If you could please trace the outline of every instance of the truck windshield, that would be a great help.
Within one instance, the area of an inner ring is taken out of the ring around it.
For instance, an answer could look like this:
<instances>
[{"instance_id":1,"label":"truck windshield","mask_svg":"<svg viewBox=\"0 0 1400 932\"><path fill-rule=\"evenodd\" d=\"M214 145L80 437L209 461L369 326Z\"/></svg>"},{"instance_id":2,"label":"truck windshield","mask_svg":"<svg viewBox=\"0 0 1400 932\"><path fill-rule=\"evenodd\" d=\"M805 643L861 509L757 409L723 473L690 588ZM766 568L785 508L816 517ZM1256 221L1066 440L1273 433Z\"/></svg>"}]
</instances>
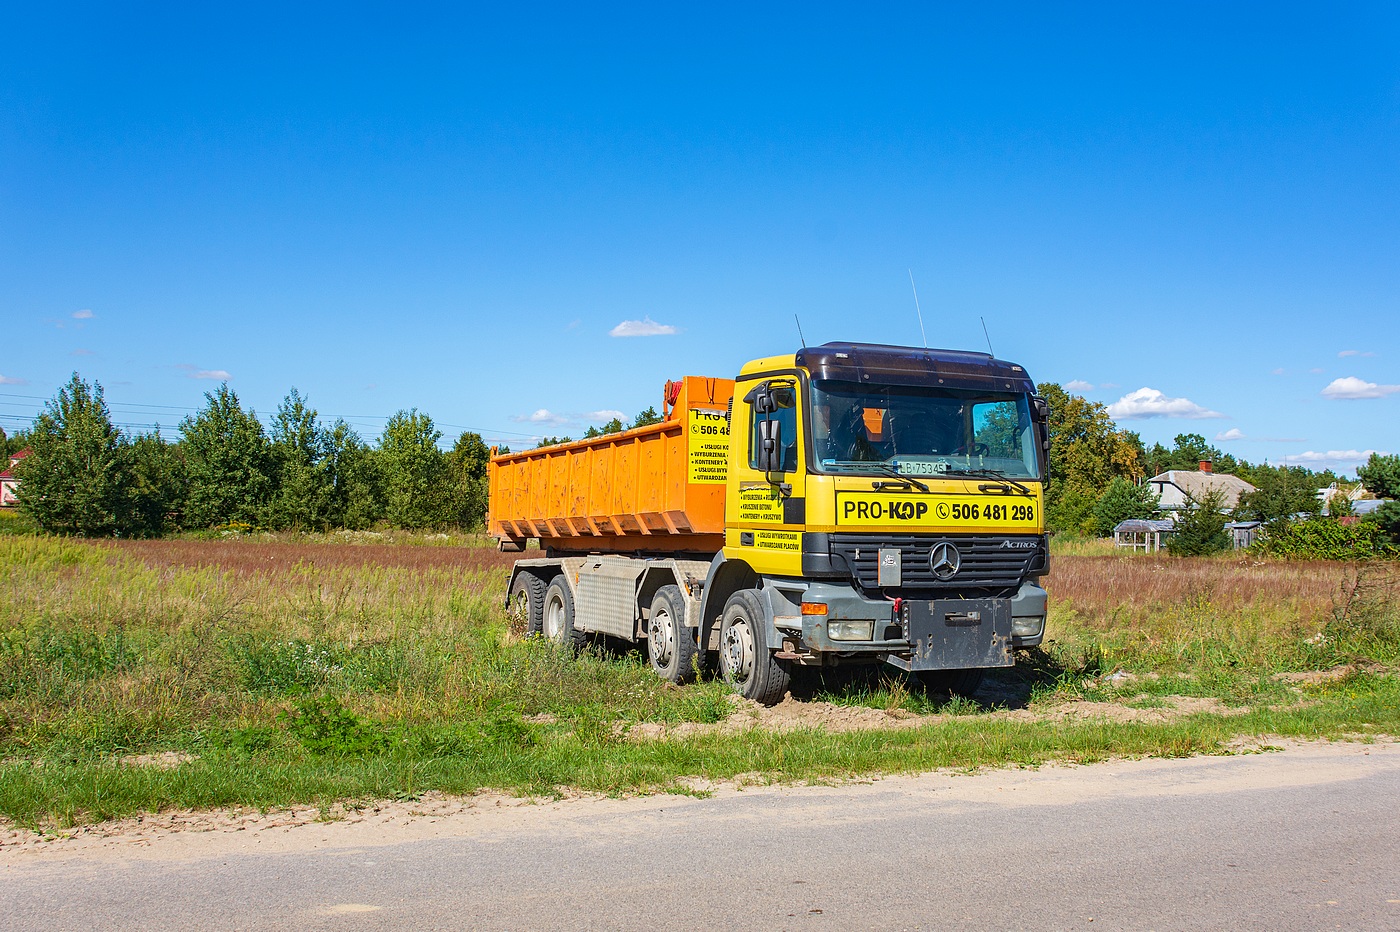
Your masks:
<instances>
[{"instance_id":1,"label":"truck windshield","mask_svg":"<svg viewBox=\"0 0 1400 932\"><path fill-rule=\"evenodd\" d=\"M925 476L968 474L998 475L1018 479L1037 479L1041 476L1034 428L1027 395L915 386L879 386L832 380L814 380L811 384L811 431L814 469L823 473Z\"/></svg>"}]
</instances>

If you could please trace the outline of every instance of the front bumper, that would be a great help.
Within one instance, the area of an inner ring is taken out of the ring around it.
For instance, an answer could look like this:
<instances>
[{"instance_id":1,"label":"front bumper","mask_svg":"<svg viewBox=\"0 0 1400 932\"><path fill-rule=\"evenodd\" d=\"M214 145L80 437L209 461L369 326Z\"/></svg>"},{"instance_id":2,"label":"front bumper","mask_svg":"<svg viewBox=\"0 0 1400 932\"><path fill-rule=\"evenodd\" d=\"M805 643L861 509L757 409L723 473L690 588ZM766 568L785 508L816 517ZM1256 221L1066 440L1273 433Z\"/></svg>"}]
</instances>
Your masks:
<instances>
[{"instance_id":1,"label":"front bumper","mask_svg":"<svg viewBox=\"0 0 1400 932\"><path fill-rule=\"evenodd\" d=\"M800 617L800 631L779 631L787 643L786 654L791 658L819 664L884 660L905 669L957 669L1011 665L1013 650L1040 645L1044 636L1047 597L1044 588L1026 581L1012 599L970 599L902 600L898 615L893 601L867 599L846 584L811 583L801 597L803 602L825 604L826 615L807 614ZM849 630L849 622L872 622L872 639L860 641L832 639L830 632L832 621Z\"/></svg>"}]
</instances>

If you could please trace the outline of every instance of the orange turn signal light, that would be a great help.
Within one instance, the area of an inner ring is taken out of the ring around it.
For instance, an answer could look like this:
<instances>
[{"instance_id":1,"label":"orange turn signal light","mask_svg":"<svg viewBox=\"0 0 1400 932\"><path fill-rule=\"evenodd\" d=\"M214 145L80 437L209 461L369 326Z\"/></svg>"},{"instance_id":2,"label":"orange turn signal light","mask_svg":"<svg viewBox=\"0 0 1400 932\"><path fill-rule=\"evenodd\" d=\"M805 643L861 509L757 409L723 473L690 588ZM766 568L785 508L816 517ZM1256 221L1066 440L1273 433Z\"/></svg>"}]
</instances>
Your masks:
<instances>
[{"instance_id":1,"label":"orange turn signal light","mask_svg":"<svg viewBox=\"0 0 1400 932\"><path fill-rule=\"evenodd\" d=\"M820 615L825 616L828 612L828 606L822 603L801 602L801 615Z\"/></svg>"}]
</instances>

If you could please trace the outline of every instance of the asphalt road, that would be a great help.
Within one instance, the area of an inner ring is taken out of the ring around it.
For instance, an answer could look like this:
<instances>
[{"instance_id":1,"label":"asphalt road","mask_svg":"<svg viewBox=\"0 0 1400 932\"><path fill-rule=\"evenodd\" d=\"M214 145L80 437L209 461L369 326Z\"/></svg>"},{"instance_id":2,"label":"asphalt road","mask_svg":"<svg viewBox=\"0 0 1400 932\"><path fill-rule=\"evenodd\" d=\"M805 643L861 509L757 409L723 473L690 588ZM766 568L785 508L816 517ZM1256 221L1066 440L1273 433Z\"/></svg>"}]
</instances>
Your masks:
<instances>
[{"instance_id":1,"label":"asphalt road","mask_svg":"<svg viewBox=\"0 0 1400 932\"><path fill-rule=\"evenodd\" d=\"M729 790L707 799L576 800L445 818L424 826L306 826L280 832L278 844L264 847L238 832L152 845L138 851L0 852L0 927L11 929L366 929L399 928L539 929L1400 929L1400 746L1320 745L1263 754L896 779L836 787Z\"/></svg>"}]
</instances>

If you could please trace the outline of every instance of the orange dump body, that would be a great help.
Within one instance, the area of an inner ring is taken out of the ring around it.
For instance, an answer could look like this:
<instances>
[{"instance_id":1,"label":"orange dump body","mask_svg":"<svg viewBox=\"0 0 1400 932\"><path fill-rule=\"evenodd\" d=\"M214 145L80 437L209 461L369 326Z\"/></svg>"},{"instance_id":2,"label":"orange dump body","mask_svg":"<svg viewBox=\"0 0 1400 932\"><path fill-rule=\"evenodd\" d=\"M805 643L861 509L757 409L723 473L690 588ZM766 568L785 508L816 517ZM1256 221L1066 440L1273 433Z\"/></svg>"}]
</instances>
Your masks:
<instances>
[{"instance_id":1,"label":"orange dump body","mask_svg":"<svg viewBox=\"0 0 1400 932\"><path fill-rule=\"evenodd\" d=\"M719 551L723 545L725 489L729 435L726 413L735 386L732 380L691 376L667 384L663 422L629 431L524 452L493 456L489 466L489 532L505 546L522 547L527 539L536 538L548 549L590 552L668 552Z\"/></svg>"}]
</instances>

